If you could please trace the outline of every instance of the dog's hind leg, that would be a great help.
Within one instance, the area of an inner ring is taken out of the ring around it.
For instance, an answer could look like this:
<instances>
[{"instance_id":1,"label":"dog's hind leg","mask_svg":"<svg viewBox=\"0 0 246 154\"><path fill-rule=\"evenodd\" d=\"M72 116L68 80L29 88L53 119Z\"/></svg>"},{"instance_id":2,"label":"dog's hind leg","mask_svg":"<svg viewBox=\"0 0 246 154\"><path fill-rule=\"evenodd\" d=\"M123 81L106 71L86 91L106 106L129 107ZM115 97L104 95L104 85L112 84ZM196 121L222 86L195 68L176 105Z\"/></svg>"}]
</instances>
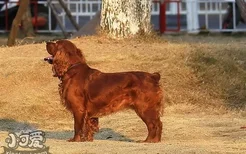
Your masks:
<instances>
[{"instance_id":1,"label":"dog's hind leg","mask_svg":"<svg viewBox=\"0 0 246 154\"><path fill-rule=\"evenodd\" d=\"M85 129L85 134L84 134L85 136L85 140L88 141L93 141L94 134L99 131L99 125L98 127L99 123L99 119L96 117L92 117L94 118L89 118L87 119L87 123L85 127L86 131Z\"/></svg>"},{"instance_id":2,"label":"dog's hind leg","mask_svg":"<svg viewBox=\"0 0 246 154\"><path fill-rule=\"evenodd\" d=\"M91 118L90 119L90 125L93 132L98 132L99 130L99 118L95 117Z\"/></svg>"},{"instance_id":3,"label":"dog's hind leg","mask_svg":"<svg viewBox=\"0 0 246 154\"><path fill-rule=\"evenodd\" d=\"M140 108L140 105L143 105L142 103L139 103L139 106L134 109L139 117L143 120L147 127L148 131L148 135L145 141L143 142L150 142L154 143L155 142L159 142L161 141L162 129L162 122L160 120L160 113L158 109L159 108L152 107L154 106L144 108L141 106Z\"/></svg>"}]
</instances>

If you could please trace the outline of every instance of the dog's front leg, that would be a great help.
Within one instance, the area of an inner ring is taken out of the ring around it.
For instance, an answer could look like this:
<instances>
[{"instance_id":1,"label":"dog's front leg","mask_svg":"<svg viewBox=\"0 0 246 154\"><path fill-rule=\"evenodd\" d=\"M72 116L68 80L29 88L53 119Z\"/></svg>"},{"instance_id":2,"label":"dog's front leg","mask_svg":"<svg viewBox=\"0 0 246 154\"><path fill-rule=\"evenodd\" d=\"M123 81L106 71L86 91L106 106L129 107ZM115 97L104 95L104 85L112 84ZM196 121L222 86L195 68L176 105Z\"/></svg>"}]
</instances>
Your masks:
<instances>
[{"instance_id":1,"label":"dog's front leg","mask_svg":"<svg viewBox=\"0 0 246 154\"><path fill-rule=\"evenodd\" d=\"M85 118L85 113L80 111L78 113L77 111L73 113L74 119L74 137L68 140L70 142L79 142L81 141L81 137L80 137L82 130L83 122L84 116Z\"/></svg>"},{"instance_id":2,"label":"dog's front leg","mask_svg":"<svg viewBox=\"0 0 246 154\"><path fill-rule=\"evenodd\" d=\"M81 122L81 127L80 138L82 142L84 142L88 140L87 138L88 130L88 124L87 120L88 122L88 117L87 112L85 112L82 117Z\"/></svg>"}]
</instances>

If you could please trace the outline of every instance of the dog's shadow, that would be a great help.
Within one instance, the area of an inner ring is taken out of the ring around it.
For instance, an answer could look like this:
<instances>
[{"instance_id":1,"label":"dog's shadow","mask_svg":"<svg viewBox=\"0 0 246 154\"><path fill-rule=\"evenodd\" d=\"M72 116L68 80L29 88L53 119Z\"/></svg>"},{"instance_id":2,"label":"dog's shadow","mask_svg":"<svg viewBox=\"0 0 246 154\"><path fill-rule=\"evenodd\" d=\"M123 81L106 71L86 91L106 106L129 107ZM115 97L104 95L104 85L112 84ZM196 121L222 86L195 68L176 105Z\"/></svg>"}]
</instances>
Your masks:
<instances>
[{"instance_id":1,"label":"dog's shadow","mask_svg":"<svg viewBox=\"0 0 246 154\"><path fill-rule=\"evenodd\" d=\"M18 132L30 130L36 130L35 126L32 125L32 124L21 122L16 121L12 119L0 119L0 131L6 131L11 133L16 132Z\"/></svg>"},{"instance_id":2,"label":"dog's shadow","mask_svg":"<svg viewBox=\"0 0 246 154\"><path fill-rule=\"evenodd\" d=\"M94 138L94 140L110 140L119 141L130 142L134 142L134 141L121 134L116 132L113 130L109 128L102 128L98 131L100 132L95 133ZM62 140L66 140L73 137L74 133L73 131L63 131L59 132L46 132L46 138Z\"/></svg>"},{"instance_id":3,"label":"dog's shadow","mask_svg":"<svg viewBox=\"0 0 246 154\"><path fill-rule=\"evenodd\" d=\"M20 122L10 119L0 119L0 131L6 131L10 133L18 133L22 131L30 131L41 130L37 128L32 124L28 123ZM116 132L113 130L109 128L101 128L94 136L94 140L111 140L128 142L132 142L134 141L121 134ZM74 131L45 131L44 130L46 139L69 140L68 139L73 137L74 133Z\"/></svg>"}]
</instances>

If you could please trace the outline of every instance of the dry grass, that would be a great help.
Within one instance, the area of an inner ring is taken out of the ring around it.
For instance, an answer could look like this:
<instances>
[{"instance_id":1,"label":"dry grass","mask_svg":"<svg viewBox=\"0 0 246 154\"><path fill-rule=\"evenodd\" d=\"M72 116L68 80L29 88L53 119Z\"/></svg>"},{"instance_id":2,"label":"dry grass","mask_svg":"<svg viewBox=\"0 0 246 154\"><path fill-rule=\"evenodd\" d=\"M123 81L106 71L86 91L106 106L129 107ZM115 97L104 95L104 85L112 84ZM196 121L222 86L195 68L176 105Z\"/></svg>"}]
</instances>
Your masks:
<instances>
[{"instance_id":1,"label":"dry grass","mask_svg":"<svg viewBox=\"0 0 246 154\"><path fill-rule=\"evenodd\" d=\"M205 88L208 93L214 98L218 98L223 99L223 104L228 108L233 109L237 109L246 110L246 88L245 84L246 78L246 57L245 46L241 39L237 43L235 39L235 42L206 43L202 44L198 46L193 46L193 50L189 59L189 65L194 69L194 73L196 73L198 78L200 82L201 87Z\"/></svg>"},{"instance_id":2,"label":"dry grass","mask_svg":"<svg viewBox=\"0 0 246 154\"><path fill-rule=\"evenodd\" d=\"M71 147L63 149L68 153L77 153L86 152L98 153L96 147L102 148L107 153L114 153L111 146L124 149L118 153L135 153L149 152L154 149L161 153L168 152L175 153L183 149L187 152L232 152L235 147L241 153L244 149L245 137L240 139L234 144L235 139L237 135L245 135L245 131L237 132L238 127L246 123L241 117L245 117L245 103L246 99L245 80L245 69L246 55L244 43L246 39L233 37L175 36L167 36L162 39L154 37L141 39L119 40L113 40L100 36L75 38L71 40L82 50L90 66L105 72L115 72L137 70L151 72L161 72L161 84L164 90L165 102L165 113L162 119L164 126L163 138L165 143L153 145L137 145L133 143L121 142L96 141L95 143L88 143L81 145L90 147L83 150L76 149L80 143L68 144L64 140L72 136L73 120L71 116L60 103L57 89L58 79L52 77L51 66L42 61L47 54L45 48L45 43L33 44L26 44L20 41L23 45L12 47L0 47L0 104L1 108L0 117L0 136L6 136L6 131L13 131L29 127L34 127L46 131L50 139L48 143L55 153L62 145ZM106 140L104 136L113 135L113 140L126 141L144 139L146 132L145 126L133 112L127 111L100 119L103 128L96 138L98 140ZM227 139L229 143L223 150L224 143L218 144ZM234 108L242 110L236 112ZM226 138L220 137L227 134Z\"/></svg>"}]
</instances>

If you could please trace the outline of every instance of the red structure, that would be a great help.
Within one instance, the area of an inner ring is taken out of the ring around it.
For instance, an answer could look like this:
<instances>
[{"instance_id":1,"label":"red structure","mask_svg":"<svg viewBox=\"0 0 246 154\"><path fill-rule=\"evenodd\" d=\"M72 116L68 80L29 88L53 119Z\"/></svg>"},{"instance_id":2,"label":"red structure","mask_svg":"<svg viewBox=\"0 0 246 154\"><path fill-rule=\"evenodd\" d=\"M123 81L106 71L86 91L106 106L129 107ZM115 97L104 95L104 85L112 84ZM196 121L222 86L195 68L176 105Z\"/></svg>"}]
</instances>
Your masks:
<instances>
[{"instance_id":1,"label":"red structure","mask_svg":"<svg viewBox=\"0 0 246 154\"><path fill-rule=\"evenodd\" d=\"M179 32L181 28L180 21L181 16L180 15L180 6L179 8L181 1L182 0L156 0L152 2L160 3L159 4L160 8L159 19L159 23L160 33L169 32L167 31L172 32ZM166 12L166 8L168 4L170 4L171 3L177 3L177 28L175 29L169 29L167 28L166 17L167 17Z\"/></svg>"}]
</instances>

